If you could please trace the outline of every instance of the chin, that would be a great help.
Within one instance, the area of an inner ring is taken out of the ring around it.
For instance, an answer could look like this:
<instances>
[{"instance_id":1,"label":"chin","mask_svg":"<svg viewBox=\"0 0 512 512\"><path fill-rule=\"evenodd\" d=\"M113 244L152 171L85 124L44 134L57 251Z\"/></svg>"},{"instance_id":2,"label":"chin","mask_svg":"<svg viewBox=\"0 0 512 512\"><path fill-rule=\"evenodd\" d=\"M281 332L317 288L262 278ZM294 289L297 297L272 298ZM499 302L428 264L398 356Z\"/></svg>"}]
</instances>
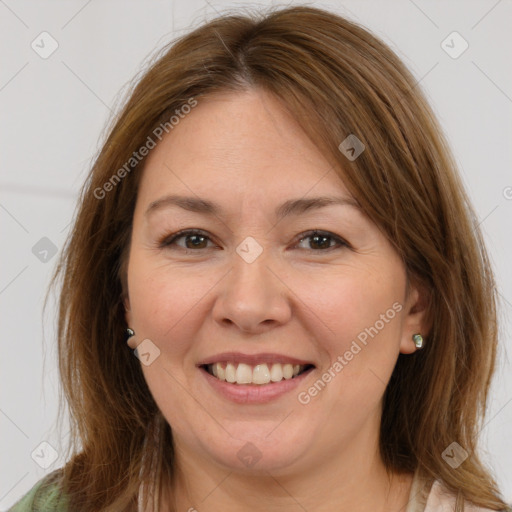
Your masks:
<instances>
[{"instance_id":1,"label":"chin","mask_svg":"<svg viewBox=\"0 0 512 512\"><path fill-rule=\"evenodd\" d=\"M291 425L280 425L269 428L267 422L260 428L248 429L247 422L242 422L235 428L226 429L234 436L230 437L225 431L220 439L210 438L201 442L201 450L219 465L230 471L242 473L268 475L268 473L275 475L292 472L297 466L299 460L302 464L311 446L311 440L306 438L303 431L296 427L294 432L290 432Z\"/></svg>"}]
</instances>

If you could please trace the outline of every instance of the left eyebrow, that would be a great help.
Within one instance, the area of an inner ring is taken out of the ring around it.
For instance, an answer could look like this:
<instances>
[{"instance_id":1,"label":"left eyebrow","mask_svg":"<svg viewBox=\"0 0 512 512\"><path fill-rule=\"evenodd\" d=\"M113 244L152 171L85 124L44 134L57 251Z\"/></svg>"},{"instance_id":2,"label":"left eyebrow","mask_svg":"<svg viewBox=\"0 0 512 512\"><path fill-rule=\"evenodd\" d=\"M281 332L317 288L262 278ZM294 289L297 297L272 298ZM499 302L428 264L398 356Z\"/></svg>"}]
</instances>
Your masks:
<instances>
[{"instance_id":1,"label":"left eyebrow","mask_svg":"<svg viewBox=\"0 0 512 512\"><path fill-rule=\"evenodd\" d=\"M308 211L334 205L351 206L361 211L361 207L357 201L351 198L338 196L322 196L318 197L293 199L284 202L276 208L275 214L278 219L293 215L299 215ZM169 195L151 202L145 213L146 217L160 208L177 206L188 211L214 216L220 216L223 212L222 207L218 204L209 200L191 196Z\"/></svg>"}]
</instances>

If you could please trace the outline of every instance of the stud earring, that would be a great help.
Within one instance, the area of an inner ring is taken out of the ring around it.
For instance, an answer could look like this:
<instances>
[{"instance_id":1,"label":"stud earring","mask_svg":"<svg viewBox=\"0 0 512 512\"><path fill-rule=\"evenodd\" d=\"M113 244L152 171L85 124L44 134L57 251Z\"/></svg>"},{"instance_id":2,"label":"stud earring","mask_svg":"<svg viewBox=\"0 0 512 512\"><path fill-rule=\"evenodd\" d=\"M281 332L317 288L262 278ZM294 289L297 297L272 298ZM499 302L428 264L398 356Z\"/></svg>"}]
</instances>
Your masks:
<instances>
[{"instance_id":1,"label":"stud earring","mask_svg":"<svg viewBox=\"0 0 512 512\"><path fill-rule=\"evenodd\" d=\"M134 338L135 333L133 329L129 328L126 329L127 340L127 344L129 348L134 349L136 348L136 341Z\"/></svg>"},{"instance_id":2,"label":"stud earring","mask_svg":"<svg viewBox=\"0 0 512 512\"><path fill-rule=\"evenodd\" d=\"M413 340L416 347L416 348L421 349L423 345L423 338L421 334L414 334L412 337Z\"/></svg>"}]
</instances>

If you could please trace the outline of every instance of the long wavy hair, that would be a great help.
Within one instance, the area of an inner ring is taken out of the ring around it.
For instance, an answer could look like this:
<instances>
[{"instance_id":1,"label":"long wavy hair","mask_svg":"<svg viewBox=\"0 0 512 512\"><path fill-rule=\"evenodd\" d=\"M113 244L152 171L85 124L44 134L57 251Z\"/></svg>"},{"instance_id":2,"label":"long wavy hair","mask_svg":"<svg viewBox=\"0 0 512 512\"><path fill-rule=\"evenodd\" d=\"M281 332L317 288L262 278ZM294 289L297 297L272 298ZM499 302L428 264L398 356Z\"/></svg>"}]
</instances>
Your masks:
<instances>
[{"instance_id":1,"label":"long wavy hair","mask_svg":"<svg viewBox=\"0 0 512 512\"><path fill-rule=\"evenodd\" d=\"M260 13L228 13L200 26L162 49L128 92L127 99L112 122L81 191L73 225L52 280L52 288L59 283L58 351L63 393L71 423L68 463L60 470L62 488L75 512L134 511L138 502L157 510L160 492L173 478L173 432L162 416L143 377L139 362L126 345L124 299L130 237L139 181L146 159L134 159L132 154L147 143L148 136L193 97L198 103L209 94L263 88L279 99L328 158L350 192L396 248L405 265L408 277L428 291L427 321L432 325L424 350L411 355L400 355L385 393L380 434L380 453L389 473L419 472L426 480L439 479L458 496L456 510L463 510L464 500L495 510L506 507L493 476L477 454L477 438L482 425L497 349L496 289L493 274L477 221L441 131L416 80L390 48L359 25L321 9L299 6ZM455 440L470 455L455 471L443 460L442 452ZM350 133L364 142L366 150L352 162L338 148Z\"/></svg>"}]
</instances>

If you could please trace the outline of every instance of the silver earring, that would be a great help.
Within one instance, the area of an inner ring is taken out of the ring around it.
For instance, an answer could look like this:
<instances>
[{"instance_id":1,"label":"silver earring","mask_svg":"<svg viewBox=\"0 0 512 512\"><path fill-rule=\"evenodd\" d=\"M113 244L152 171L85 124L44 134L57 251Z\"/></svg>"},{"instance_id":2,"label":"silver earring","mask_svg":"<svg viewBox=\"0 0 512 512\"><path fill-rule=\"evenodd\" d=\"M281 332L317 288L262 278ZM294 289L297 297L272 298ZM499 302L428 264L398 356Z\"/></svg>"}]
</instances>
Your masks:
<instances>
[{"instance_id":1,"label":"silver earring","mask_svg":"<svg viewBox=\"0 0 512 512\"><path fill-rule=\"evenodd\" d=\"M136 348L136 341L134 337L135 333L133 329L129 328L127 328L126 331L127 338L126 342L129 348L134 349Z\"/></svg>"},{"instance_id":2,"label":"silver earring","mask_svg":"<svg viewBox=\"0 0 512 512\"><path fill-rule=\"evenodd\" d=\"M416 347L416 348L421 349L423 345L423 338L421 334L414 334L412 337L413 340Z\"/></svg>"}]
</instances>

